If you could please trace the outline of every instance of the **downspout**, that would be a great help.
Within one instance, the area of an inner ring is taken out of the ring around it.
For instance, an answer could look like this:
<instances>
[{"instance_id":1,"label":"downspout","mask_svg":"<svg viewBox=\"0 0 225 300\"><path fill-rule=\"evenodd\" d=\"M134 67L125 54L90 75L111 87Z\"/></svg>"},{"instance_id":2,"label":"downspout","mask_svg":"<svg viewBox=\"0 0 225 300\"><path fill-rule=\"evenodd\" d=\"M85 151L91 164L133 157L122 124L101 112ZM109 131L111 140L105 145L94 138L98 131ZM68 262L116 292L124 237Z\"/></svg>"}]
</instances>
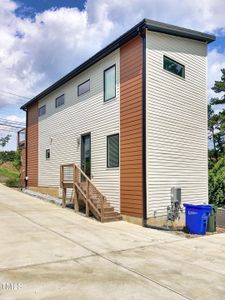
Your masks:
<instances>
[{"instance_id":1,"label":"downspout","mask_svg":"<svg viewBox=\"0 0 225 300\"><path fill-rule=\"evenodd\" d=\"M143 221L142 223L145 228L147 224L147 202L146 195L147 197L146 188L146 28L145 26L141 28L139 28L139 33L142 39L142 178L143 198Z\"/></svg>"},{"instance_id":2,"label":"downspout","mask_svg":"<svg viewBox=\"0 0 225 300\"><path fill-rule=\"evenodd\" d=\"M27 188L27 184L28 168L28 110L29 109L25 108L26 114L26 125L25 140L25 152L26 156L25 163L26 164L25 167L25 188Z\"/></svg>"}]
</instances>

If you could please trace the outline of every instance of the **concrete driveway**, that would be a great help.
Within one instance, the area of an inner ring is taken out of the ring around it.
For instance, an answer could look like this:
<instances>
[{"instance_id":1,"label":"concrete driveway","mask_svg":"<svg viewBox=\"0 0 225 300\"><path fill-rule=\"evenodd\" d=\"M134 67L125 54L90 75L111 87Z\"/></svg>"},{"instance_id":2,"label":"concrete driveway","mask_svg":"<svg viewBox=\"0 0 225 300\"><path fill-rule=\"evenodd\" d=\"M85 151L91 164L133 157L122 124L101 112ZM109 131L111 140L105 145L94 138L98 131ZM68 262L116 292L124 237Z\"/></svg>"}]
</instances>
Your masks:
<instances>
[{"instance_id":1,"label":"concrete driveway","mask_svg":"<svg viewBox=\"0 0 225 300\"><path fill-rule=\"evenodd\" d=\"M0 299L116 299L216 299L220 300L225 299L225 234L211 236L192 239L187 239L168 232L162 232L144 228L124 222L118 222L103 224L79 215L68 209L63 209L57 206L29 196L0 185L0 235L1 239L0 250Z\"/></svg>"}]
</instances>

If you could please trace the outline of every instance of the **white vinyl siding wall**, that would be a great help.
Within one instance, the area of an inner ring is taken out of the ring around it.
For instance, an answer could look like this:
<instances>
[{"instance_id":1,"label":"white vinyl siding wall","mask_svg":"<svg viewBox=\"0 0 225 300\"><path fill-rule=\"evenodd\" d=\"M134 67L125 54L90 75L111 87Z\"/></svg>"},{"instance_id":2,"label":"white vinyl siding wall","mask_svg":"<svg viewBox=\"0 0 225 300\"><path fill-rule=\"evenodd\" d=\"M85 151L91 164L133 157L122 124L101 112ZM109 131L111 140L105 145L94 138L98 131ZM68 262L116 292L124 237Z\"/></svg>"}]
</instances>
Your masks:
<instances>
[{"instance_id":1,"label":"white vinyl siding wall","mask_svg":"<svg viewBox=\"0 0 225 300\"><path fill-rule=\"evenodd\" d=\"M147 32L147 40L146 59L147 63L146 70L146 92L147 102L146 106L147 132L146 150L147 162L147 190L148 208L147 206L148 217L159 217L167 215L167 206L171 203L170 193L171 187L178 186L182 188L182 203L199 203L208 202L208 177L207 142L207 45L203 42L188 39L159 33ZM181 64L185 65L185 78L182 78L163 69L163 54Z\"/></svg>"},{"instance_id":2,"label":"white vinyl siding wall","mask_svg":"<svg viewBox=\"0 0 225 300\"><path fill-rule=\"evenodd\" d=\"M50 186L59 187L59 174L60 164L72 163L74 162L80 165L80 157L81 147L78 145L77 140L81 134L91 133L91 166L92 180L101 191L116 210L120 211L120 173L119 168L107 169L107 136L114 134L119 133L120 129L119 92L119 49L112 53L64 85L53 92L40 102L39 100L39 107L46 105L46 114L39 118L39 153L38 168L39 172L38 181L39 186ZM105 69L116 63L117 76L116 81L116 98L106 102L103 101L103 95L104 91L103 84L103 74ZM77 85L89 79L90 79L90 91L77 97ZM55 98L65 93L65 104L55 109ZM45 156L46 149L51 149L51 159L46 161Z\"/></svg>"}]
</instances>

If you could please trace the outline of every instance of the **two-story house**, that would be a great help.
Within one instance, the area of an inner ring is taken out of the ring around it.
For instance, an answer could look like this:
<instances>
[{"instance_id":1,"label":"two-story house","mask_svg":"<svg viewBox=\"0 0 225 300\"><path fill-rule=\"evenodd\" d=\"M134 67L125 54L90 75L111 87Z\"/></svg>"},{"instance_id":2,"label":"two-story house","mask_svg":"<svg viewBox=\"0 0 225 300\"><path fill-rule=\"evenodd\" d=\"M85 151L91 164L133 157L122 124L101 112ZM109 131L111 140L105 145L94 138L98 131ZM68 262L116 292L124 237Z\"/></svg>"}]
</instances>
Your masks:
<instances>
[{"instance_id":1,"label":"two-story house","mask_svg":"<svg viewBox=\"0 0 225 300\"><path fill-rule=\"evenodd\" d=\"M215 40L215 36L150 20L144 19L109 45L22 106L27 115L26 138L26 172L28 188L61 196L60 179L60 165L74 163L81 168L94 184L105 196L111 207L126 219L138 223L155 223L168 217L168 207L171 203L171 191L176 187L180 189L183 202L198 203L208 202L207 117L207 44Z\"/></svg>"}]
</instances>

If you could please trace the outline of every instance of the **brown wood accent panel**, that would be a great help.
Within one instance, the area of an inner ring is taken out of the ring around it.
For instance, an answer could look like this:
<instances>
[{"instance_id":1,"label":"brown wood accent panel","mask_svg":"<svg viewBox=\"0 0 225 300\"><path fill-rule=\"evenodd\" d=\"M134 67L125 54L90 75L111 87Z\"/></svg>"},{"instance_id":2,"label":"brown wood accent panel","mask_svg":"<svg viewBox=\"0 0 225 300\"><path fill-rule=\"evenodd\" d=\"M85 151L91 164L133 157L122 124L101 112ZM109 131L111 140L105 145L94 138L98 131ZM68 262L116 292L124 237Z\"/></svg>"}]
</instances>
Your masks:
<instances>
[{"instance_id":1,"label":"brown wood accent panel","mask_svg":"<svg viewBox=\"0 0 225 300\"><path fill-rule=\"evenodd\" d=\"M38 102L37 102L32 105L28 107L28 111L27 118L28 116L27 124L28 128L27 129L27 175L29 179L28 180L28 186L30 186L37 187L38 185Z\"/></svg>"},{"instance_id":2,"label":"brown wood accent panel","mask_svg":"<svg viewBox=\"0 0 225 300\"><path fill-rule=\"evenodd\" d=\"M142 63L142 38L138 36L128 42L120 48L120 184L121 206L121 214L137 217L143 217L143 178L142 157L143 153L142 142L142 70L143 72Z\"/></svg>"}]
</instances>

